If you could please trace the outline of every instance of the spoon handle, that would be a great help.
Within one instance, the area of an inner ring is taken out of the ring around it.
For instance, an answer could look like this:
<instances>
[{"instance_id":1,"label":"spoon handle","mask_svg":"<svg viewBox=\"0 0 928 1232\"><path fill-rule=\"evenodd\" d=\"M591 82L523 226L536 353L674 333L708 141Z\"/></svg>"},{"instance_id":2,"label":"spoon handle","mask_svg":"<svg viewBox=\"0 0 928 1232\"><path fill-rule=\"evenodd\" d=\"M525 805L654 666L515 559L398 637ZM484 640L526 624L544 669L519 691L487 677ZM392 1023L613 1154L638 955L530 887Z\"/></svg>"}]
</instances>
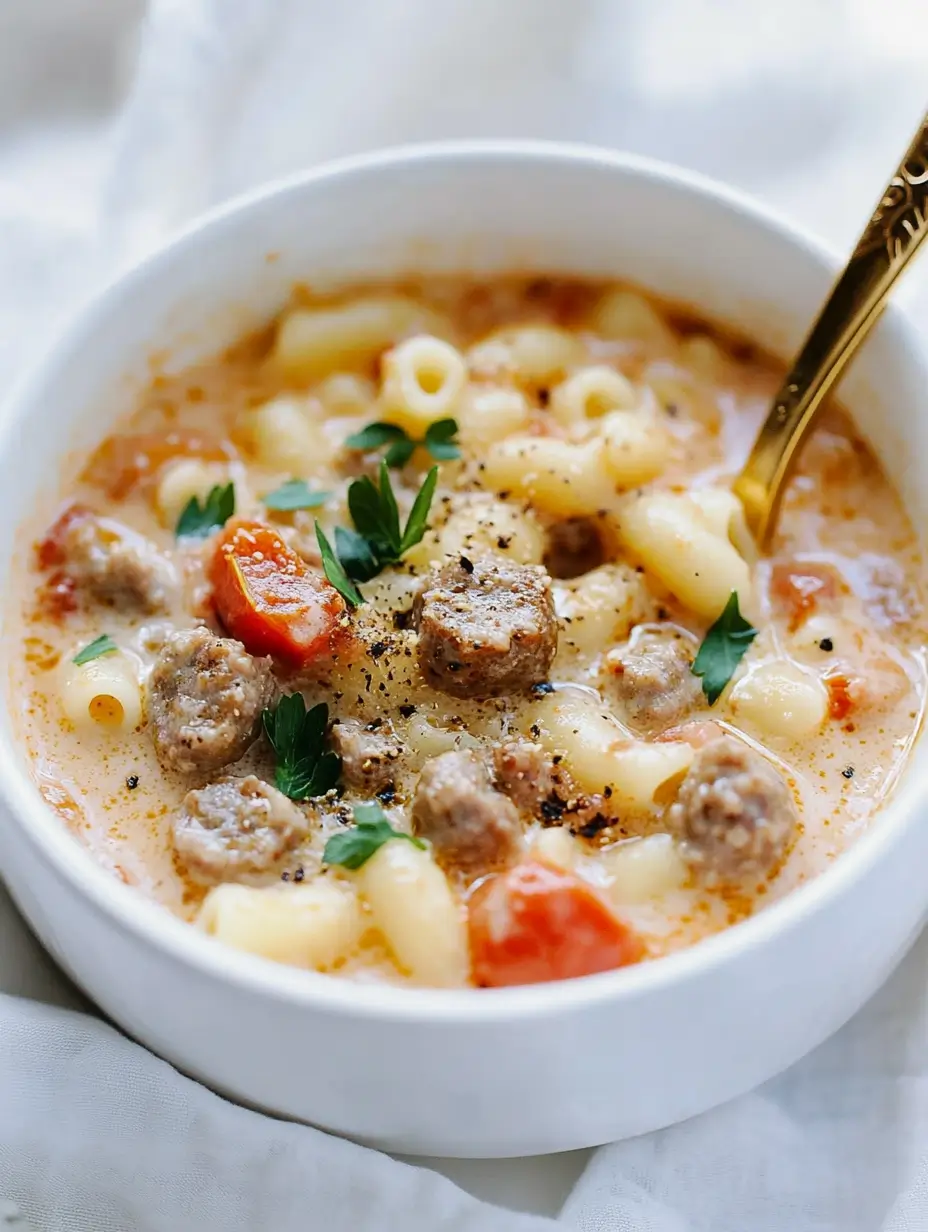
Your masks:
<instances>
[{"instance_id":1,"label":"spoon handle","mask_svg":"<svg viewBox=\"0 0 928 1232\"><path fill-rule=\"evenodd\" d=\"M928 230L928 119L926 115L842 272L804 342L793 367L778 392L749 457L733 488L744 506L747 522L758 544L763 545L772 530L789 470L822 402L878 318L892 285L916 253Z\"/></svg>"}]
</instances>

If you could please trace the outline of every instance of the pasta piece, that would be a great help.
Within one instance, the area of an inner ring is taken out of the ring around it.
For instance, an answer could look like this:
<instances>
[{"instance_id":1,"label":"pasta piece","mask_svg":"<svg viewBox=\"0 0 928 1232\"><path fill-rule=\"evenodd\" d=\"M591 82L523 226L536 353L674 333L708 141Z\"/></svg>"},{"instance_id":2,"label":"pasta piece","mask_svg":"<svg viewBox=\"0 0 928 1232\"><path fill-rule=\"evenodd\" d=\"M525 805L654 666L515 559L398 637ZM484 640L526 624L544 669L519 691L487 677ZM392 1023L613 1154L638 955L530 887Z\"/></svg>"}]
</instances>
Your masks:
<instances>
[{"instance_id":1,"label":"pasta piece","mask_svg":"<svg viewBox=\"0 0 928 1232\"><path fill-rule=\"evenodd\" d=\"M524 436L511 438L493 445L487 453L483 474L484 482L495 490L517 493L543 511L562 517L595 513L616 504L615 486L604 469L600 448L596 441L579 444L548 438Z\"/></svg>"},{"instance_id":2,"label":"pasta piece","mask_svg":"<svg viewBox=\"0 0 928 1232\"><path fill-rule=\"evenodd\" d=\"M787 659L757 665L735 685L731 695L732 711L741 719L746 719L765 735L794 740L806 738L820 730L828 713L828 693L819 679Z\"/></svg>"},{"instance_id":3,"label":"pasta piece","mask_svg":"<svg viewBox=\"0 0 928 1232\"><path fill-rule=\"evenodd\" d=\"M634 388L628 379L614 369L604 365L581 369L551 391L550 407L553 417L565 427L573 429L581 428L591 419L595 419L617 410L630 410L636 406L638 400Z\"/></svg>"},{"instance_id":4,"label":"pasta piece","mask_svg":"<svg viewBox=\"0 0 928 1232\"><path fill-rule=\"evenodd\" d=\"M203 503L214 486L227 484L230 480L229 467L222 464L206 462L191 458L179 461L169 466L160 478L155 494L155 504L162 524L171 529L175 527L181 514L193 497ZM236 504L241 505L240 483L236 483Z\"/></svg>"},{"instance_id":5,"label":"pasta piece","mask_svg":"<svg viewBox=\"0 0 928 1232\"><path fill-rule=\"evenodd\" d=\"M222 884L210 890L201 906L197 922L208 933L229 946L285 964L327 972L341 965L358 948L365 926L364 916L353 886L338 879L323 876L299 885L254 887L240 884Z\"/></svg>"},{"instance_id":6,"label":"pasta piece","mask_svg":"<svg viewBox=\"0 0 928 1232\"><path fill-rule=\"evenodd\" d=\"M657 311L642 295L624 288L617 288L604 295L594 309L591 324L595 332L609 339L642 341L653 351L670 354L674 349L674 337L670 328Z\"/></svg>"},{"instance_id":7,"label":"pasta piece","mask_svg":"<svg viewBox=\"0 0 928 1232\"><path fill-rule=\"evenodd\" d=\"M648 365L641 377L657 404L672 413L697 422L714 434L719 430L721 422L720 411L712 389L696 381L690 371L666 360L662 360Z\"/></svg>"},{"instance_id":8,"label":"pasta piece","mask_svg":"<svg viewBox=\"0 0 928 1232\"><path fill-rule=\"evenodd\" d=\"M603 464L609 475L618 486L624 488L634 487L656 478L667 466L670 456L670 437L663 425L655 418L646 413L617 410L604 418L597 440L601 441Z\"/></svg>"},{"instance_id":9,"label":"pasta piece","mask_svg":"<svg viewBox=\"0 0 928 1232\"><path fill-rule=\"evenodd\" d=\"M614 717L584 697L577 699L554 694L540 700L532 710L540 741L550 752L563 756L565 767L581 791L591 795L606 794L605 806L612 811L627 806L640 809L652 806L659 788L684 773L693 759L694 751L688 744L677 742L648 743L633 739Z\"/></svg>"},{"instance_id":10,"label":"pasta piece","mask_svg":"<svg viewBox=\"0 0 928 1232\"><path fill-rule=\"evenodd\" d=\"M119 651L99 657L78 666L68 661L63 674L61 695L64 712L76 730L106 729L113 732L128 733L138 728L142 720L142 693L135 664L129 656Z\"/></svg>"},{"instance_id":11,"label":"pasta piece","mask_svg":"<svg viewBox=\"0 0 928 1232\"><path fill-rule=\"evenodd\" d=\"M417 982L431 986L456 986L468 982L469 958L464 915L444 874L427 851L401 840L393 840L382 845L357 873L357 883L370 908L373 923L383 935L399 966Z\"/></svg>"},{"instance_id":12,"label":"pasta piece","mask_svg":"<svg viewBox=\"0 0 928 1232\"><path fill-rule=\"evenodd\" d=\"M718 345L708 334L694 334L682 340L679 351L681 365L708 383L717 383L724 374L725 357Z\"/></svg>"},{"instance_id":13,"label":"pasta piece","mask_svg":"<svg viewBox=\"0 0 928 1232\"><path fill-rule=\"evenodd\" d=\"M608 877L606 892L618 906L643 902L664 896L682 887L688 881L689 871L672 836L668 834L655 834L645 837L624 841L600 854L601 866Z\"/></svg>"},{"instance_id":14,"label":"pasta piece","mask_svg":"<svg viewBox=\"0 0 928 1232\"><path fill-rule=\"evenodd\" d=\"M747 606L751 591L749 566L729 540L718 534L697 504L688 495L666 492L644 494L629 500L621 511L620 526L623 539L644 565L684 604L704 619L713 620L720 614L733 591L737 591L742 610Z\"/></svg>"},{"instance_id":15,"label":"pasta piece","mask_svg":"<svg viewBox=\"0 0 928 1232\"><path fill-rule=\"evenodd\" d=\"M566 871L572 871L576 868L580 854L578 842L566 826L554 825L539 830L532 838L530 845L530 858L534 858Z\"/></svg>"},{"instance_id":16,"label":"pasta piece","mask_svg":"<svg viewBox=\"0 0 928 1232\"><path fill-rule=\"evenodd\" d=\"M743 506L731 489L717 486L707 486L690 490L688 497L698 505L708 526L723 539L730 539L742 556L748 561L756 561L758 554L755 542L747 526Z\"/></svg>"},{"instance_id":17,"label":"pasta piece","mask_svg":"<svg viewBox=\"0 0 928 1232\"><path fill-rule=\"evenodd\" d=\"M352 416L371 416L376 400L376 387L372 381L355 373L336 372L324 380L312 391L320 403L325 415Z\"/></svg>"},{"instance_id":18,"label":"pasta piece","mask_svg":"<svg viewBox=\"0 0 928 1232\"><path fill-rule=\"evenodd\" d=\"M456 413L459 425L459 437L463 446L473 452L479 452L488 445L524 431L530 426L530 416L528 402L524 393L517 389L471 385L463 391Z\"/></svg>"},{"instance_id":19,"label":"pasta piece","mask_svg":"<svg viewBox=\"0 0 928 1232\"><path fill-rule=\"evenodd\" d=\"M410 722L407 738L407 750L413 765L417 767L429 759L463 747L479 748L480 742L472 733L443 725L438 715L419 712Z\"/></svg>"},{"instance_id":20,"label":"pasta piece","mask_svg":"<svg viewBox=\"0 0 928 1232\"><path fill-rule=\"evenodd\" d=\"M320 425L313 423L302 400L288 396L281 396L245 413L241 421L243 432L257 461L272 470L301 474L312 474L324 469L331 461L334 449Z\"/></svg>"},{"instance_id":21,"label":"pasta piece","mask_svg":"<svg viewBox=\"0 0 928 1232\"><path fill-rule=\"evenodd\" d=\"M608 564L591 571L568 583L557 584L555 588L556 611L562 623L559 639L559 657L569 653L591 658L601 654L616 642L627 637L633 625L649 617L651 600L640 575L629 566L622 564Z\"/></svg>"},{"instance_id":22,"label":"pasta piece","mask_svg":"<svg viewBox=\"0 0 928 1232\"><path fill-rule=\"evenodd\" d=\"M384 378L382 390L383 418L400 425L412 436L421 437L432 423L455 416L458 400L466 384L467 372L463 357L456 348L436 337L422 335L407 339L384 357Z\"/></svg>"},{"instance_id":23,"label":"pasta piece","mask_svg":"<svg viewBox=\"0 0 928 1232\"><path fill-rule=\"evenodd\" d=\"M521 509L511 503L489 499L471 499L453 512L439 532L438 541L440 552L443 556L478 555L491 551L524 564L541 563L545 550L545 534L530 508Z\"/></svg>"},{"instance_id":24,"label":"pasta piece","mask_svg":"<svg viewBox=\"0 0 928 1232\"><path fill-rule=\"evenodd\" d=\"M290 377L305 380L321 377L335 369L354 368L371 362L386 348L415 333L447 334L448 326L439 315L424 305L404 296L382 295L357 298L346 303L317 308L298 308L287 313L279 324L273 351L273 361Z\"/></svg>"},{"instance_id":25,"label":"pasta piece","mask_svg":"<svg viewBox=\"0 0 928 1232\"><path fill-rule=\"evenodd\" d=\"M538 324L500 330L472 348L468 356L469 365L474 375L490 377L505 373L526 384L533 386L549 385L560 378L571 368L582 363L586 357L586 351L581 341L575 334L552 325Z\"/></svg>"}]
</instances>

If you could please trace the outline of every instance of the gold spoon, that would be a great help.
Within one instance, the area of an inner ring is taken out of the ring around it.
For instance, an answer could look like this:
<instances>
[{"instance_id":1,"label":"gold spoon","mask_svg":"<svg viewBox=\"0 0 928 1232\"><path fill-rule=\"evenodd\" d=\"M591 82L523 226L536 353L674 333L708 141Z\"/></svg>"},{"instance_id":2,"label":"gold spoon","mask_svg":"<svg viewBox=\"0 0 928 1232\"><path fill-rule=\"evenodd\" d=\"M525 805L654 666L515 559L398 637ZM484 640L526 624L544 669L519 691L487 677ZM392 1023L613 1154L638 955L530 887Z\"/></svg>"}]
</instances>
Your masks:
<instances>
[{"instance_id":1,"label":"gold spoon","mask_svg":"<svg viewBox=\"0 0 928 1232\"><path fill-rule=\"evenodd\" d=\"M744 506L747 523L760 547L769 539L777 517L780 501L794 461L822 403L877 320L895 280L911 260L928 232L928 113L917 132L801 348L791 370L778 393L733 489Z\"/></svg>"}]
</instances>

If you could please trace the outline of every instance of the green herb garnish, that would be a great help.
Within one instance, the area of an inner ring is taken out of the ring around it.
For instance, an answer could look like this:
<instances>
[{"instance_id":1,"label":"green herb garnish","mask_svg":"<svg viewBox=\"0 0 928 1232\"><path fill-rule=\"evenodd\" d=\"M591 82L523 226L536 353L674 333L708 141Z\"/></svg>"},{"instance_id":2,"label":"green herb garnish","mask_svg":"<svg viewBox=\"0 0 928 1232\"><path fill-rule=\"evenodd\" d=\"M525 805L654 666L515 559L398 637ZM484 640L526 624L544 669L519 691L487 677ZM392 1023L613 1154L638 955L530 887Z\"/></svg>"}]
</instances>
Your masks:
<instances>
[{"instance_id":1,"label":"green herb garnish","mask_svg":"<svg viewBox=\"0 0 928 1232\"><path fill-rule=\"evenodd\" d=\"M335 530L335 547L338 558L349 577L358 582L368 581L380 572L380 565L367 540L355 531L338 526Z\"/></svg>"},{"instance_id":2,"label":"green herb garnish","mask_svg":"<svg viewBox=\"0 0 928 1232\"><path fill-rule=\"evenodd\" d=\"M446 418L430 425L422 439L416 439L409 436L403 428L397 425L380 421L368 425L360 431L348 437L344 443L350 448L361 451L369 451L388 445L384 460L390 468L401 468L409 461L417 446L422 446L437 460L454 460L462 455L455 438L458 431L457 421L452 418Z\"/></svg>"},{"instance_id":3,"label":"green herb garnish","mask_svg":"<svg viewBox=\"0 0 928 1232\"><path fill-rule=\"evenodd\" d=\"M363 596L353 581L368 581L389 565L397 563L406 552L421 541L427 528L427 519L438 480L438 467L431 468L416 496L404 528L400 527L399 512L386 461L380 463L379 486L366 476L352 482L348 490L348 505L356 530L336 528L336 552L317 522L316 533L326 578L353 608L363 602Z\"/></svg>"},{"instance_id":4,"label":"green herb garnish","mask_svg":"<svg viewBox=\"0 0 928 1232\"><path fill-rule=\"evenodd\" d=\"M403 554L422 540L427 526L427 518L437 483L438 467L432 467L417 494L404 529L400 528L399 513L386 462L381 461L378 487L367 475L354 481L348 489L348 504L356 530L367 540L381 567L397 563Z\"/></svg>"},{"instance_id":5,"label":"green herb garnish","mask_svg":"<svg viewBox=\"0 0 928 1232\"><path fill-rule=\"evenodd\" d=\"M328 706L321 702L307 711L303 696L299 693L282 696L275 709L264 709L262 716L263 726L276 758L275 782L278 789L293 800L301 800L324 794L338 783L342 761L337 754L326 749L326 730L328 723Z\"/></svg>"},{"instance_id":6,"label":"green herb garnish","mask_svg":"<svg viewBox=\"0 0 928 1232\"><path fill-rule=\"evenodd\" d=\"M732 591L723 612L709 629L700 647L692 667L693 674L702 678L702 688L709 705L713 705L721 695L758 631L745 620L740 613L737 592Z\"/></svg>"},{"instance_id":7,"label":"green herb garnish","mask_svg":"<svg viewBox=\"0 0 928 1232\"><path fill-rule=\"evenodd\" d=\"M332 865L339 865L352 870L358 869L387 842L393 839L404 839L422 850L426 846L421 840L408 833L393 829L379 805L372 803L354 807L355 827L334 835L327 841L323 854L323 862Z\"/></svg>"},{"instance_id":8,"label":"green herb garnish","mask_svg":"<svg viewBox=\"0 0 928 1232\"><path fill-rule=\"evenodd\" d=\"M176 537L206 537L215 530L222 527L235 511L235 499L234 486L231 482L225 486L217 485L212 488L202 505L196 496L191 497L181 514L176 527Z\"/></svg>"},{"instance_id":9,"label":"green herb garnish","mask_svg":"<svg viewBox=\"0 0 928 1232\"><path fill-rule=\"evenodd\" d=\"M83 648L73 657L72 661L75 665L80 666L97 658L117 651L118 647L109 635L105 633L99 636Z\"/></svg>"},{"instance_id":10,"label":"green herb garnish","mask_svg":"<svg viewBox=\"0 0 928 1232\"><path fill-rule=\"evenodd\" d=\"M329 499L332 493L325 491L312 491L303 479L291 479L263 498L263 504L267 510L285 512L319 507Z\"/></svg>"},{"instance_id":11,"label":"green herb garnish","mask_svg":"<svg viewBox=\"0 0 928 1232\"><path fill-rule=\"evenodd\" d=\"M322 559L323 571L328 581L342 596L352 609L358 606L364 601L361 593L351 580L318 522L316 522L315 527L316 536Z\"/></svg>"}]
</instances>

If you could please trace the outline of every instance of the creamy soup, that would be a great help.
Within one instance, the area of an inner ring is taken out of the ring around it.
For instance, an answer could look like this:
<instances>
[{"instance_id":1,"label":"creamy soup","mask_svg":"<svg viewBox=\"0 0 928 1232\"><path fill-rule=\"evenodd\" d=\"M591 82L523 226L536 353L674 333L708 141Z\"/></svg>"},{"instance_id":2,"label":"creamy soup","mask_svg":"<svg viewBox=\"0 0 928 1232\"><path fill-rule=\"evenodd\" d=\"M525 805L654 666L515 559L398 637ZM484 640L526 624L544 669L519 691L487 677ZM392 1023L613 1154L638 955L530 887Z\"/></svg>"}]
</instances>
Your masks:
<instances>
[{"instance_id":1,"label":"creamy soup","mask_svg":"<svg viewBox=\"0 0 928 1232\"><path fill-rule=\"evenodd\" d=\"M42 510L16 594L24 654L14 667L25 741L40 793L96 859L129 885L223 942L274 960L350 978L443 986L496 986L572 977L660 957L729 926L816 875L869 825L897 777L920 722L924 698L922 564L913 530L875 459L843 414L832 408L804 452L768 556L757 558L730 487L782 373L758 350L625 287L541 278L438 281L361 289L321 301L302 291L268 328L195 368L158 375L124 423L64 476L58 506Z\"/></svg>"}]
</instances>

